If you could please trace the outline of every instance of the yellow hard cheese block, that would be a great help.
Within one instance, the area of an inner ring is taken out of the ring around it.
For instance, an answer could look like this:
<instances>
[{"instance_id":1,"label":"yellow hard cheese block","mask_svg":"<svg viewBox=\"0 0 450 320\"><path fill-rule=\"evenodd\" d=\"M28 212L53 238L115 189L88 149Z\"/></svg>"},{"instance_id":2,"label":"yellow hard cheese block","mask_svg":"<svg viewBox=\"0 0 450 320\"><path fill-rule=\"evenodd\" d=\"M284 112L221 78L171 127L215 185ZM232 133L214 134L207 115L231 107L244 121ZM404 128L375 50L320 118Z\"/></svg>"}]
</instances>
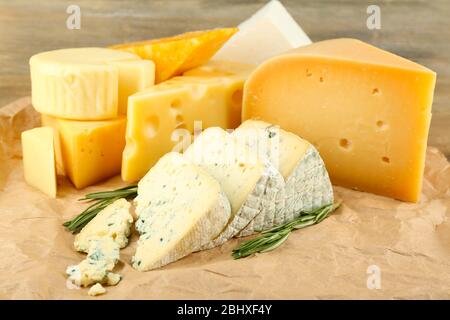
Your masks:
<instances>
[{"instance_id":1,"label":"yellow hard cheese block","mask_svg":"<svg viewBox=\"0 0 450 320\"><path fill-rule=\"evenodd\" d=\"M120 117L116 119L99 121L77 121L60 119L44 115L42 115L42 126L53 126L59 134L59 146L56 147L61 149L61 160L63 163L58 165L63 167L67 175L76 188L82 188L116 175L120 173L122 153L125 145L125 137L126 117Z\"/></svg>"},{"instance_id":2,"label":"yellow hard cheese block","mask_svg":"<svg viewBox=\"0 0 450 320\"><path fill-rule=\"evenodd\" d=\"M30 59L30 65L32 88L32 103L36 110L44 114L55 116L61 118L80 120L94 120L114 118L120 113L126 113L126 105L128 96L153 84L155 68L153 62L142 59L132 53L103 48L73 48L45 52L34 55Z\"/></svg>"},{"instance_id":3,"label":"yellow hard cheese block","mask_svg":"<svg viewBox=\"0 0 450 320\"><path fill-rule=\"evenodd\" d=\"M30 185L38 189L51 197L56 197L57 187L55 162L54 143L54 130L50 127L41 127L22 132L21 136L23 157L24 175L26 182Z\"/></svg>"},{"instance_id":4,"label":"yellow hard cheese block","mask_svg":"<svg viewBox=\"0 0 450 320\"><path fill-rule=\"evenodd\" d=\"M357 40L349 39L337 39L317 43L299 48L274 58L258 67L246 83L243 104L243 119L259 119L273 123L310 141L317 147L324 160L333 183L355 189L374 193L412 202L418 201L420 195L436 74L423 66Z\"/></svg>"},{"instance_id":5,"label":"yellow hard cheese block","mask_svg":"<svg viewBox=\"0 0 450 320\"><path fill-rule=\"evenodd\" d=\"M126 147L123 154L122 173L123 180L131 182L139 180L164 154L170 151L181 151L190 144L195 121L201 121L197 124L200 130L213 126L218 126L224 128L235 128L240 124L243 84L254 67L250 65L222 62L215 62L187 72L190 75L177 77L149 88L130 97L128 109L126 139Z\"/></svg>"},{"instance_id":6,"label":"yellow hard cheese block","mask_svg":"<svg viewBox=\"0 0 450 320\"><path fill-rule=\"evenodd\" d=\"M142 58L152 60L156 65L156 82L159 83L190 69L194 68L206 63L238 29L236 28L226 28L203 31L198 31L185 33L174 37L137 42L117 45L110 47L112 48L127 51L138 55Z\"/></svg>"}]
</instances>

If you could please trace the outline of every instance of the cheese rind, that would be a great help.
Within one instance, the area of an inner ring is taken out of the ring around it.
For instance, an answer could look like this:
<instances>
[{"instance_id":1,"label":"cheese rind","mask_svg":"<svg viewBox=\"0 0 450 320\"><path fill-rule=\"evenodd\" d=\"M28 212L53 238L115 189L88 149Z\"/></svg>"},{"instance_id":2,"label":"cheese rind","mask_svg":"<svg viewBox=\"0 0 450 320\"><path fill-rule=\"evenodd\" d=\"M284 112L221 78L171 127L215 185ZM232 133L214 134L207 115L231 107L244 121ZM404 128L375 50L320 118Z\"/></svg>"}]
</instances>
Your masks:
<instances>
[{"instance_id":1,"label":"cheese rind","mask_svg":"<svg viewBox=\"0 0 450 320\"><path fill-rule=\"evenodd\" d=\"M333 183L352 188L413 202L418 201L421 189L427 139L431 116L431 108L436 75L430 70L413 62L353 39L337 39L317 43L297 49L269 60L258 67L245 84L243 104L243 119L259 119L276 124L310 141L319 151L325 163Z\"/></svg>"},{"instance_id":2,"label":"cheese rind","mask_svg":"<svg viewBox=\"0 0 450 320\"><path fill-rule=\"evenodd\" d=\"M43 52L30 57L30 65L32 89L32 102L35 109L41 113L61 118L80 120L100 120L113 118L118 115L118 101L123 104L127 97L123 96L131 94L154 79L154 75L151 71L152 69L148 62L135 62L149 72L145 73L144 79L138 74L134 73L137 77L135 86L126 84L129 75L133 73L135 65L126 66L122 64L118 65L118 62L142 60L132 53L103 48L72 48Z\"/></svg>"},{"instance_id":3,"label":"cheese rind","mask_svg":"<svg viewBox=\"0 0 450 320\"><path fill-rule=\"evenodd\" d=\"M63 167L66 174L78 190L79 189L111 177L120 173L122 157L122 153L125 146L125 140L126 118L122 116L116 119L99 121L81 121L60 119L52 117L46 115L42 115L42 125L53 127L58 134L60 151L56 152L61 154L61 158L57 158L57 161L62 161L62 163L57 163L57 167Z\"/></svg>"},{"instance_id":4,"label":"cheese rind","mask_svg":"<svg viewBox=\"0 0 450 320\"><path fill-rule=\"evenodd\" d=\"M213 59L238 61L245 63L252 63L259 64L272 57L291 49L310 44L312 42L299 25L295 21L282 4L276 0L272 0L247 20L242 23L238 26L239 31L217 52Z\"/></svg>"},{"instance_id":5,"label":"cheese rind","mask_svg":"<svg viewBox=\"0 0 450 320\"><path fill-rule=\"evenodd\" d=\"M247 146L262 159L271 163L282 175L284 179L284 186L276 196L276 209L274 214L258 214L238 235L245 236L252 234L256 231L265 230L277 225L291 221L302 212L307 212L324 206L333 203L333 191L329 177L324 164L317 150L308 142L295 135L269 123L261 121L247 120L232 133L233 137Z\"/></svg>"},{"instance_id":6,"label":"cheese rind","mask_svg":"<svg viewBox=\"0 0 450 320\"><path fill-rule=\"evenodd\" d=\"M138 195L135 200L138 217L136 228L140 234L136 251L132 260L134 268L140 271L155 269L177 260L197 250L217 236L229 220L230 214L230 204L217 181L203 170L185 160L181 154L172 152L162 157L138 184Z\"/></svg>"},{"instance_id":7,"label":"cheese rind","mask_svg":"<svg viewBox=\"0 0 450 320\"><path fill-rule=\"evenodd\" d=\"M21 135L24 172L24 176L27 183L43 192L52 198L56 197L57 190L57 186L55 162L55 153L54 148L55 134L53 128L49 127L42 127L24 131Z\"/></svg>"},{"instance_id":8,"label":"cheese rind","mask_svg":"<svg viewBox=\"0 0 450 320\"><path fill-rule=\"evenodd\" d=\"M134 219L130 213L130 203L125 199L119 199L114 202L98 213L75 237L74 246L77 251L87 252L89 248L89 243L93 240L104 237L110 237L120 248L124 248L128 243L128 238L130 234L130 229Z\"/></svg>"},{"instance_id":9,"label":"cheese rind","mask_svg":"<svg viewBox=\"0 0 450 320\"><path fill-rule=\"evenodd\" d=\"M250 152L245 145L240 144L228 133L220 128L215 127L204 130L184 154L188 160L204 169L216 179L221 185L230 202L232 212L230 220L218 237L201 248L206 249L220 245L237 234L253 219L259 214L268 215L273 215L275 210L275 201L277 193L283 188L284 183L283 178L277 170L267 162L263 161L255 154Z\"/></svg>"},{"instance_id":10,"label":"cheese rind","mask_svg":"<svg viewBox=\"0 0 450 320\"><path fill-rule=\"evenodd\" d=\"M253 69L253 66L233 63L222 62L204 66L187 72L188 76L177 77L149 88L130 97L129 102L126 135L126 146L123 154L122 173L122 179L129 182L138 181L158 161L161 156L170 151L183 151L190 144L197 120L202 128L207 128L213 126L219 126L223 128L234 128L239 125L241 116L242 94L244 82Z\"/></svg>"}]
</instances>

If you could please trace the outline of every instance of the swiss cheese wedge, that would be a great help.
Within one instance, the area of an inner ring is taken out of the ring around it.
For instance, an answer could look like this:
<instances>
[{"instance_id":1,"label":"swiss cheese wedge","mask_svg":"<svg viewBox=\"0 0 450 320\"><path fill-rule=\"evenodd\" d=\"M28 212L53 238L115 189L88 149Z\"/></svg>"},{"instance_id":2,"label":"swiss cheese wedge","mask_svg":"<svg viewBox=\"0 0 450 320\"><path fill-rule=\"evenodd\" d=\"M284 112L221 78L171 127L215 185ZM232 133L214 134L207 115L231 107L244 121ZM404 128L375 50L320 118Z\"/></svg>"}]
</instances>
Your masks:
<instances>
[{"instance_id":1,"label":"swiss cheese wedge","mask_svg":"<svg viewBox=\"0 0 450 320\"><path fill-rule=\"evenodd\" d=\"M432 71L418 64L354 39L338 39L320 42L293 50L271 59L259 66L245 84L243 103L243 119L259 119L275 124L308 140L318 149L325 162L333 183L355 189L387 196L402 200L416 202L420 195L436 74Z\"/></svg>"},{"instance_id":2,"label":"swiss cheese wedge","mask_svg":"<svg viewBox=\"0 0 450 320\"><path fill-rule=\"evenodd\" d=\"M190 69L197 67L207 62L238 29L236 28L224 28L211 30L190 32L172 37L138 42L115 45L110 48L131 52L138 55L142 58L152 60L156 65L156 82L159 83Z\"/></svg>"}]
</instances>

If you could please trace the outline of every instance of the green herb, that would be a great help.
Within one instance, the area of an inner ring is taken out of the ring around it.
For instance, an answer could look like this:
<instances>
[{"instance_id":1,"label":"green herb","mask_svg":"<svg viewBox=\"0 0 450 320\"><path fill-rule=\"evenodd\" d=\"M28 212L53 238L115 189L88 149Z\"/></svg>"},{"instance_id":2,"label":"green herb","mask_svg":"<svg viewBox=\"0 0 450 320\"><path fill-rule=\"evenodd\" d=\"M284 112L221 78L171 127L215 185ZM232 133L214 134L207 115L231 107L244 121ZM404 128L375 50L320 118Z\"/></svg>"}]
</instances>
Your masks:
<instances>
[{"instance_id":1,"label":"green herb","mask_svg":"<svg viewBox=\"0 0 450 320\"><path fill-rule=\"evenodd\" d=\"M117 200L122 198L131 199L137 197L137 185L131 185L126 187L110 191L97 192L88 194L83 198L78 200L81 201L94 202L85 209L85 210L73 219L65 222L63 226L73 233L77 233L102 210Z\"/></svg>"},{"instance_id":2,"label":"green herb","mask_svg":"<svg viewBox=\"0 0 450 320\"><path fill-rule=\"evenodd\" d=\"M231 252L234 259L244 258L255 253L262 253L274 250L278 247L285 241L286 241L292 231L297 229L301 229L318 223L324 220L328 215L339 207L341 203L336 203L327 205L310 212L301 212L297 218L284 224L276 226L270 229L260 232L260 236L247 241L241 244Z\"/></svg>"}]
</instances>

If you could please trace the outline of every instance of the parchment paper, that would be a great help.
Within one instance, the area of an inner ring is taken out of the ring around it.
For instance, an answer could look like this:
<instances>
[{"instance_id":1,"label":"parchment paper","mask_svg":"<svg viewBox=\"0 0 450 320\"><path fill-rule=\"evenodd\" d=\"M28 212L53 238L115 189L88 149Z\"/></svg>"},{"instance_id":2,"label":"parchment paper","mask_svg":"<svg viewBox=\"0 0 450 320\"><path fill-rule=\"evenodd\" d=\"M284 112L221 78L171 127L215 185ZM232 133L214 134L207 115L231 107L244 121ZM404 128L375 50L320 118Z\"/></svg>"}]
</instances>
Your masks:
<instances>
[{"instance_id":1,"label":"parchment paper","mask_svg":"<svg viewBox=\"0 0 450 320\"><path fill-rule=\"evenodd\" d=\"M342 207L331 216L318 225L294 232L287 241L275 251L235 261L230 255L232 249L243 239L230 241L219 248L194 254L158 270L142 273L131 268L130 259L135 249L137 236L133 234L130 245L121 251L121 261L114 271L123 275L123 280L115 287L107 287L108 294L94 298L87 295L87 289L69 289L66 284L65 270L68 265L79 263L85 256L73 250L73 235L65 230L61 224L81 211L86 206L76 200L86 193L108 189L126 185L117 177L80 191L75 190L64 177L59 180L58 199L51 199L26 184L23 177L21 157L20 131L39 125L39 117L31 107L29 98L24 98L0 109L0 298L7 299L301 299L380 298L411 299L450 299L450 166L444 155L434 148L428 147L423 192L420 203L411 204L335 186L336 197L344 202ZM377 286L376 270L380 271L380 289L369 289L367 283Z\"/></svg>"}]
</instances>

